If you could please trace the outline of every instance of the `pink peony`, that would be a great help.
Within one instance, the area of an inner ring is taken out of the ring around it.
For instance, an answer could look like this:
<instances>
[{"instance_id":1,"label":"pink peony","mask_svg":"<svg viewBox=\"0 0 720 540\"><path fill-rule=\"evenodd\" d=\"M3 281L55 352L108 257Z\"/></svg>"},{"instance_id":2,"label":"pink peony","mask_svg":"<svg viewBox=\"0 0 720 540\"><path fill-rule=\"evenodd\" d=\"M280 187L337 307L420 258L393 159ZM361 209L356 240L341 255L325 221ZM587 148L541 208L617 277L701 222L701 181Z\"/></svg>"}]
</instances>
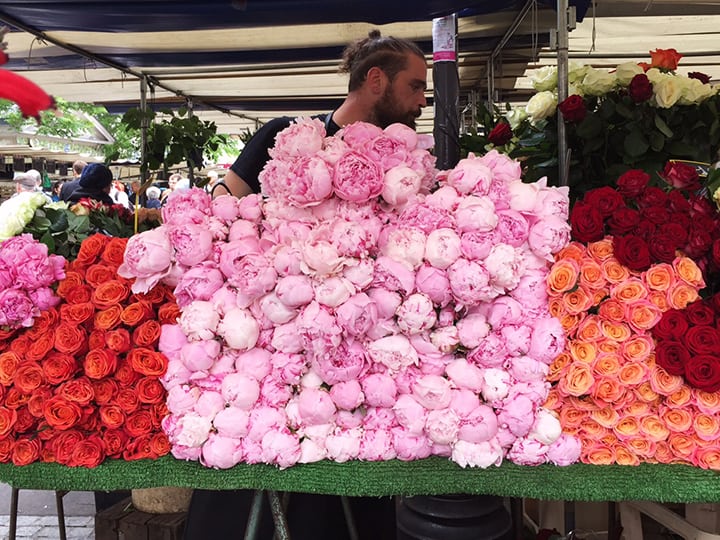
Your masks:
<instances>
[{"instance_id":1,"label":"pink peony","mask_svg":"<svg viewBox=\"0 0 720 540\"><path fill-rule=\"evenodd\" d=\"M175 252L175 258L177 262L186 266L192 266L201 263L212 255L213 240L212 233L204 226L196 224L182 224L184 225L168 226L167 235Z\"/></svg>"},{"instance_id":2,"label":"pink peony","mask_svg":"<svg viewBox=\"0 0 720 540\"><path fill-rule=\"evenodd\" d=\"M264 462L276 464L280 469L284 469L298 463L301 456L300 443L297 435L284 430L270 430L261 438L262 458Z\"/></svg>"},{"instance_id":3,"label":"pink peony","mask_svg":"<svg viewBox=\"0 0 720 540\"><path fill-rule=\"evenodd\" d=\"M205 340L192 341L185 344L180 351L180 356L181 360L188 370L193 371L206 371L210 369L218 356L220 352L220 343L212 339L203 339Z\"/></svg>"},{"instance_id":4,"label":"pink peony","mask_svg":"<svg viewBox=\"0 0 720 540\"><path fill-rule=\"evenodd\" d=\"M275 138L275 145L267 151L272 158L292 161L298 158L313 155L322 149L325 136L326 135L324 123L320 120L315 118L300 117L290 124L290 126L278 133Z\"/></svg>"},{"instance_id":5,"label":"pink peony","mask_svg":"<svg viewBox=\"0 0 720 540\"><path fill-rule=\"evenodd\" d=\"M417 365L419 360L417 353L406 336L400 335L392 335L375 340L369 343L367 347L367 351L371 359L375 362L382 364L394 373L411 365Z\"/></svg>"},{"instance_id":6,"label":"pink peony","mask_svg":"<svg viewBox=\"0 0 720 540\"><path fill-rule=\"evenodd\" d=\"M340 325L348 335L356 337L363 336L376 323L378 316L376 303L365 293L359 293L354 295L342 304L336 307L335 311L337 320Z\"/></svg>"},{"instance_id":7,"label":"pink peony","mask_svg":"<svg viewBox=\"0 0 720 540\"><path fill-rule=\"evenodd\" d=\"M213 433L209 437L206 443L203 444L201 461L205 466L220 469L228 469L241 462L243 458L243 452L241 443L239 439L228 437Z\"/></svg>"},{"instance_id":8,"label":"pink peony","mask_svg":"<svg viewBox=\"0 0 720 540\"><path fill-rule=\"evenodd\" d=\"M354 202L364 202L380 195L384 187L382 170L378 164L363 154L354 151L350 151L342 156L335 164L333 182L335 194L342 199Z\"/></svg>"},{"instance_id":9,"label":"pink peony","mask_svg":"<svg viewBox=\"0 0 720 540\"><path fill-rule=\"evenodd\" d=\"M425 260L435 268L446 269L460 257L461 253L461 240L457 233L452 229L446 228L441 228L433 231L428 235L425 247Z\"/></svg>"},{"instance_id":10,"label":"pink peony","mask_svg":"<svg viewBox=\"0 0 720 540\"><path fill-rule=\"evenodd\" d=\"M454 187L460 194L468 194L472 193L480 195L487 195L493 176L491 169L473 156L461 160L448 175L447 180L447 185Z\"/></svg>"},{"instance_id":11,"label":"pink peony","mask_svg":"<svg viewBox=\"0 0 720 540\"><path fill-rule=\"evenodd\" d=\"M390 375L382 373L373 373L360 379L365 399L366 404L371 407L391 407L396 403L397 389L395 381Z\"/></svg>"},{"instance_id":12,"label":"pink peony","mask_svg":"<svg viewBox=\"0 0 720 540\"><path fill-rule=\"evenodd\" d=\"M214 338L220 319L219 315L210 302L206 301L195 301L184 307L179 322L181 328L189 340L209 340Z\"/></svg>"},{"instance_id":13,"label":"pink peony","mask_svg":"<svg viewBox=\"0 0 720 540\"><path fill-rule=\"evenodd\" d=\"M459 430L460 420L457 414L450 408L445 408L430 411L427 416L425 428L425 432L430 440L438 444L451 444L456 441Z\"/></svg>"},{"instance_id":14,"label":"pink peony","mask_svg":"<svg viewBox=\"0 0 720 540\"><path fill-rule=\"evenodd\" d=\"M391 205L401 207L413 199L418 193L421 187L421 177L415 170L405 165L399 165L391 167L385 174L383 181L383 187L381 193L382 198Z\"/></svg>"},{"instance_id":15,"label":"pink peony","mask_svg":"<svg viewBox=\"0 0 720 540\"><path fill-rule=\"evenodd\" d=\"M427 296L421 293L414 293L406 298L404 302L398 307L396 312L398 325L401 330L407 334L417 334L428 330L435 325L437 318L432 300Z\"/></svg>"},{"instance_id":16,"label":"pink peony","mask_svg":"<svg viewBox=\"0 0 720 540\"><path fill-rule=\"evenodd\" d=\"M446 371L447 375L457 388L463 388L471 390L475 392L480 392L484 382L483 371L475 365L468 363L464 358L457 358L446 367Z\"/></svg>"},{"instance_id":17,"label":"pink peony","mask_svg":"<svg viewBox=\"0 0 720 540\"><path fill-rule=\"evenodd\" d=\"M474 443L466 441L459 441L453 446L451 459L464 468L469 466L474 467L487 468L492 465L498 466L502 463L503 457L503 451L499 444L494 440L478 443Z\"/></svg>"},{"instance_id":18,"label":"pink peony","mask_svg":"<svg viewBox=\"0 0 720 540\"><path fill-rule=\"evenodd\" d=\"M179 307L183 307L196 300L210 301L215 292L222 287L224 283L224 279L222 274L215 263L209 261L205 261L191 268L181 276L173 292Z\"/></svg>"},{"instance_id":19,"label":"pink peony","mask_svg":"<svg viewBox=\"0 0 720 540\"><path fill-rule=\"evenodd\" d=\"M499 217L496 211L495 205L489 197L485 196L466 196L461 198L454 214L458 229L462 233L474 231L477 232L490 232L498 226Z\"/></svg>"},{"instance_id":20,"label":"pink peony","mask_svg":"<svg viewBox=\"0 0 720 540\"><path fill-rule=\"evenodd\" d=\"M249 425L249 420L250 416L248 411L234 406L228 406L216 414L213 420L213 426L217 431L218 434L225 437L240 438L247 436Z\"/></svg>"},{"instance_id":21,"label":"pink peony","mask_svg":"<svg viewBox=\"0 0 720 540\"><path fill-rule=\"evenodd\" d=\"M217 329L218 336L222 336L229 347L243 351L251 350L256 345L259 335L259 325L257 321L248 310L237 308L228 311L219 322Z\"/></svg>"},{"instance_id":22,"label":"pink peony","mask_svg":"<svg viewBox=\"0 0 720 540\"><path fill-rule=\"evenodd\" d=\"M305 388L299 392L298 400L299 414L303 424L310 425L317 425L329 423L332 419L336 412L336 407L328 392L317 388Z\"/></svg>"},{"instance_id":23,"label":"pink peony","mask_svg":"<svg viewBox=\"0 0 720 540\"><path fill-rule=\"evenodd\" d=\"M118 275L129 279L136 278L132 286L133 293L143 293L148 291L170 272L173 255L173 249L168 234L168 228L162 226L141 233L130 238L126 246L123 263L118 267Z\"/></svg>"}]
</instances>

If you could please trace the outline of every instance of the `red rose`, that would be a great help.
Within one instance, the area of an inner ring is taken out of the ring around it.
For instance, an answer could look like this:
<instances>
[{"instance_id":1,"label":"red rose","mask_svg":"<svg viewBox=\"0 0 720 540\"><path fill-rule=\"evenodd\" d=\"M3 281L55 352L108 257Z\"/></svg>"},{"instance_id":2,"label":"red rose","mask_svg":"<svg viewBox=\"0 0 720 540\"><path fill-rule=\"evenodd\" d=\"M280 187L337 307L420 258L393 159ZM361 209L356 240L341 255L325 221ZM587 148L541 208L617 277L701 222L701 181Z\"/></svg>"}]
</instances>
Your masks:
<instances>
[{"instance_id":1,"label":"red rose","mask_svg":"<svg viewBox=\"0 0 720 540\"><path fill-rule=\"evenodd\" d=\"M16 388L22 392L27 394L31 394L35 390L41 386L45 381L42 369L37 363L31 362L26 362L21 364L15 372L14 381Z\"/></svg>"},{"instance_id":2,"label":"red rose","mask_svg":"<svg viewBox=\"0 0 720 540\"><path fill-rule=\"evenodd\" d=\"M116 372L118 361L117 354L109 349L103 348L92 349L87 353L83 362L83 368L85 373L89 378L98 380L108 376Z\"/></svg>"},{"instance_id":3,"label":"red rose","mask_svg":"<svg viewBox=\"0 0 720 540\"><path fill-rule=\"evenodd\" d=\"M129 461L143 459L155 459L157 456L153 454L151 443L151 435L145 435L134 438L129 441L122 455L123 459Z\"/></svg>"},{"instance_id":4,"label":"red rose","mask_svg":"<svg viewBox=\"0 0 720 540\"><path fill-rule=\"evenodd\" d=\"M86 334L82 327L75 326L69 323L61 322L55 330L55 336L54 347L59 352L72 355L78 355L85 347Z\"/></svg>"},{"instance_id":5,"label":"red rose","mask_svg":"<svg viewBox=\"0 0 720 540\"><path fill-rule=\"evenodd\" d=\"M128 240L127 238L113 237L107 242L101 257L103 261L116 268L122 264L125 250Z\"/></svg>"},{"instance_id":6,"label":"red rose","mask_svg":"<svg viewBox=\"0 0 720 540\"><path fill-rule=\"evenodd\" d=\"M673 71L677 69L679 61L682 57L675 49L671 48L672 49L655 49L654 51L650 51L651 59L651 67L660 69L664 71Z\"/></svg>"},{"instance_id":7,"label":"red rose","mask_svg":"<svg viewBox=\"0 0 720 540\"><path fill-rule=\"evenodd\" d=\"M9 349L20 356L24 357L33 341L31 337L26 333L18 336L13 340L11 341Z\"/></svg>"},{"instance_id":8,"label":"red rose","mask_svg":"<svg viewBox=\"0 0 720 540\"><path fill-rule=\"evenodd\" d=\"M0 439L0 463L6 463L10 461L12 454L12 450L14 443L14 439L10 437Z\"/></svg>"},{"instance_id":9,"label":"red rose","mask_svg":"<svg viewBox=\"0 0 720 540\"><path fill-rule=\"evenodd\" d=\"M648 186L637 198L637 204L639 209L655 206L666 206L668 198L667 194L660 188L653 186Z\"/></svg>"},{"instance_id":10,"label":"red rose","mask_svg":"<svg viewBox=\"0 0 720 540\"><path fill-rule=\"evenodd\" d=\"M669 185L676 189L691 191L696 191L700 189L700 183L698 171L695 167L679 162L668 161L660 175Z\"/></svg>"},{"instance_id":11,"label":"red rose","mask_svg":"<svg viewBox=\"0 0 720 540\"><path fill-rule=\"evenodd\" d=\"M603 218L599 210L595 207L582 201L578 201L573 207L570 216L570 221L572 229L572 239L582 242L595 242L603 239L604 235L604 227Z\"/></svg>"},{"instance_id":12,"label":"red rose","mask_svg":"<svg viewBox=\"0 0 720 540\"><path fill-rule=\"evenodd\" d=\"M115 398L115 403L127 414L134 413L140 406L139 398L135 390L131 388L121 388Z\"/></svg>"},{"instance_id":13,"label":"red rose","mask_svg":"<svg viewBox=\"0 0 720 540\"><path fill-rule=\"evenodd\" d=\"M97 329L90 332L87 343L88 345L88 349L98 349L106 347L106 332L103 330L97 330Z\"/></svg>"},{"instance_id":14,"label":"red rose","mask_svg":"<svg viewBox=\"0 0 720 540\"><path fill-rule=\"evenodd\" d=\"M82 241L76 260L76 263L83 266L88 266L91 264L95 263L105 247L109 239L106 235L99 234L95 234Z\"/></svg>"},{"instance_id":15,"label":"red rose","mask_svg":"<svg viewBox=\"0 0 720 540\"><path fill-rule=\"evenodd\" d=\"M103 283L108 282L117 278L116 269L104 264L95 264L88 267L85 276L85 281L91 286L96 288Z\"/></svg>"},{"instance_id":16,"label":"red rose","mask_svg":"<svg viewBox=\"0 0 720 540\"><path fill-rule=\"evenodd\" d=\"M655 262L672 263L676 256L677 242L677 238L668 235L660 234L651 235L647 242L649 251L654 263Z\"/></svg>"},{"instance_id":17,"label":"red rose","mask_svg":"<svg viewBox=\"0 0 720 540\"><path fill-rule=\"evenodd\" d=\"M716 328L706 325L690 326L683 340L685 344L691 352L697 355L708 354L720 354L720 334Z\"/></svg>"},{"instance_id":18,"label":"red rose","mask_svg":"<svg viewBox=\"0 0 720 540\"><path fill-rule=\"evenodd\" d=\"M588 191L585 195L583 201L598 209L601 215L605 218L610 216L619 209L625 207L623 198L618 191L608 185Z\"/></svg>"},{"instance_id":19,"label":"red rose","mask_svg":"<svg viewBox=\"0 0 720 540\"><path fill-rule=\"evenodd\" d=\"M13 446L11 459L13 464L17 466L25 466L38 460L40 456L41 446L40 440L36 438L23 438L18 440L17 440Z\"/></svg>"},{"instance_id":20,"label":"red rose","mask_svg":"<svg viewBox=\"0 0 720 540\"><path fill-rule=\"evenodd\" d=\"M707 301L695 301L687 306L684 313L689 322L695 325L713 325L715 322L715 310Z\"/></svg>"},{"instance_id":21,"label":"red rose","mask_svg":"<svg viewBox=\"0 0 720 540\"><path fill-rule=\"evenodd\" d=\"M52 350L54 343L54 336L52 331L47 331L45 333L35 336L28 349L25 356L26 361L37 362L41 360Z\"/></svg>"},{"instance_id":22,"label":"red rose","mask_svg":"<svg viewBox=\"0 0 720 540\"><path fill-rule=\"evenodd\" d=\"M688 74L688 78L700 80L703 84L709 84L711 81L711 77L708 75L701 72L689 72Z\"/></svg>"},{"instance_id":23,"label":"red rose","mask_svg":"<svg viewBox=\"0 0 720 540\"><path fill-rule=\"evenodd\" d=\"M154 433L149 441L150 449L154 456L157 457L165 455L169 453L171 449L171 446L166 434L164 433Z\"/></svg>"},{"instance_id":24,"label":"red rose","mask_svg":"<svg viewBox=\"0 0 720 540\"><path fill-rule=\"evenodd\" d=\"M108 348L119 354L127 352L131 347L131 340L129 331L124 328L119 328L107 332L104 337L105 339L105 343Z\"/></svg>"},{"instance_id":25,"label":"red rose","mask_svg":"<svg viewBox=\"0 0 720 540\"><path fill-rule=\"evenodd\" d=\"M21 356L12 351L7 351L0 354L0 384L7 386L12 384L14 375L18 367L21 363Z\"/></svg>"},{"instance_id":26,"label":"red rose","mask_svg":"<svg viewBox=\"0 0 720 540\"><path fill-rule=\"evenodd\" d=\"M641 194L647 186L650 180L649 174L639 169L632 169L627 171L619 177L616 183L618 192L625 197L634 198Z\"/></svg>"},{"instance_id":27,"label":"red rose","mask_svg":"<svg viewBox=\"0 0 720 540\"><path fill-rule=\"evenodd\" d=\"M49 386L45 386L33 392L27 404L27 409L31 415L37 418L43 417L43 403L53 396L53 392Z\"/></svg>"},{"instance_id":28,"label":"red rose","mask_svg":"<svg viewBox=\"0 0 720 540\"><path fill-rule=\"evenodd\" d=\"M712 261L716 266L720 266L720 238L714 240L712 246L711 251Z\"/></svg>"},{"instance_id":29,"label":"red rose","mask_svg":"<svg viewBox=\"0 0 720 540\"><path fill-rule=\"evenodd\" d=\"M656 344L656 363L672 375L677 375L682 376L685 372L685 365L690 356L689 352L685 346L678 341L665 339L660 341Z\"/></svg>"},{"instance_id":30,"label":"red rose","mask_svg":"<svg viewBox=\"0 0 720 540\"><path fill-rule=\"evenodd\" d=\"M627 207L623 207L614 212L607 221L608 231L611 235L623 235L635 230L640 222L640 215L638 211Z\"/></svg>"},{"instance_id":31,"label":"red rose","mask_svg":"<svg viewBox=\"0 0 720 540\"><path fill-rule=\"evenodd\" d=\"M175 324L180 317L181 313L179 308L175 302L170 302L159 307L157 317L158 321L162 324Z\"/></svg>"},{"instance_id":32,"label":"red rose","mask_svg":"<svg viewBox=\"0 0 720 540\"><path fill-rule=\"evenodd\" d=\"M124 324L132 327L137 326L143 322L152 318L154 315L151 304L147 302L135 302L124 307L121 315L121 319Z\"/></svg>"},{"instance_id":33,"label":"red rose","mask_svg":"<svg viewBox=\"0 0 720 540\"><path fill-rule=\"evenodd\" d=\"M62 397L81 406L86 406L94 399L94 389L89 379L83 376L63 383L58 389L57 394Z\"/></svg>"},{"instance_id":34,"label":"red rose","mask_svg":"<svg viewBox=\"0 0 720 540\"><path fill-rule=\"evenodd\" d=\"M10 387L7 392L4 402L6 407L13 409L18 410L27 404L31 396L31 394L22 393L18 388L14 387Z\"/></svg>"},{"instance_id":35,"label":"red rose","mask_svg":"<svg viewBox=\"0 0 720 540\"><path fill-rule=\"evenodd\" d=\"M126 387L131 386L140 378L141 374L134 370L130 362L126 359L122 359L119 364L117 371L115 373L114 377L119 383L121 385Z\"/></svg>"},{"instance_id":36,"label":"red rose","mask_svg":"<svg viewBox=\"0 0 720 540\"><path fill-rule=\"evenodd\" d=\"M613 237L613 252L620 263L632 270L639 271L645 271L650 267L651 261L650 253L647 243L640 237L633 235Z\"/></svg>"},{"instance_id":37,"label":"red rose","mask_svg":"<svg viewBox=\"0 0 720 540\"><path fill-rule=\"evenodd\" d=\"M701 258L708 254L712 246L714 241L709 231L700 227L692 226L688 236L688 240L683 249L686 255L698 262L697 259Z\"/></svg>"},{"instance_id":38,"label":"red rose","mask_svg":"<svg viewBox=\"0 0 720 540\"><path fill-rule=\"evenodd\" d=\"M70 461L70 466L80 466L90 468L98 466L105 459L105 445L99 434L92 434L74 447Z\"/></svg>"},{"instance_id":39,"label":"red rose","mask_svg":"<svg viewBox=\"0 0 720 540\"><path fill-rule=\"evenodd\" d=\"M104 330L110 330L118 326L121 322L122 308L118 305L114 305L95 313L94 323L95 329Z\"/></svg>"},{"instance_id":40,"label":"red rose","mask_svg":"<svg viewBox=\"0 0 720 540\"><path fill-rule=\"evenodd\" d=\"M50 308L41 312L39 316L34 319L32 328L27 329L27 333L33 340L38 336L45 334L59 322L59 311L55 308Z\"/></svg>"},{"instance_id":41,"label":"red rose","mask_svg":"<svg viewBox=\"0 0 720 540\"><path fill-rule=\"evenodd\" d=\"M510 141L513 135L512 130L508 123L504 122L499 122L490 132L488 135L488 141L496 146L500 146L504 145Z\"/></svg>"},{"instance_id":42,"label":"red rose","mask_svg":"<svg viewBox=\"0 0 720 540\"><path fill-rule=\"evenodd\" d=\"M122 427L126 420L125 414L118 405L110 404L99 407L99 416L101 424L109 429L117 429Z\"/></svg>"},{"instance_id":43,"label":"red rose","mask_svg":"<svg viewBox=\"0 0 720 540\"><path fill-rule=\"evenodd\" d=\"M664 224L668 222L670 213L669 210L662 206L649 206L651 207L646 207L641 210L641 215L642 219L646 220L656 225Z\"/></svg>"},{"instance_id":44,"label":"red rose","mask_svg":"<svg viewBox=\"0 0 720 540\"><path fill-rule=\"evenodd\" d=\"M134 438L151 433L153 426L151 414L147 410L141 409L129 415L124 426L125 430L131 438Z\"/></svg>"},{"instance_id":45,"label":"red rose","mask_svg":"<svg viewBox=\"0 0 720 540\"><path fill-rule=\"evenodd\" d=\"M131 365L134 371L143 375L150 376L162 376L165 372L167 368L167 358L160 352L148 348L138 347L133 349L128 353L127 358Z\"/></svg>"},{"instance_id":46,"label":"red rose","mask_svg":"<svg viewBox=\"0 0 720 540\"><path fill-rule=\"evenodd\" d=\"M84 435L79 431L75 429L72 429L58 433L51 443L57 462L64 465L68 465L71 461L73 449L84 439Z\"/></svg>"},{"instance_id":47,"label":"red rose","mask_svg":"<svg viewBox=\"0 0 720 540\"><path fill-rule=\"evenodd\" d=\"M162 420L169 415L169 410L165 401L164 400L159 402L151 404L150 409L153 421L153 425L155 429L161 429Z\"/></svg>"},{"instance_id":48,"label":"red rose","mask_svg":"<svg viewBox=\"0 0 720 540\"><path fill-rule=\"evenodd\" d=\"M62 299L67 299L67 295L71 290L84 284L84 280L83 275L79 272L67 269L66 272L65 278L61 280L58 284L56 292Z\"/></svg>"},{"instance_id":49,"label":"red rose","mask_svg":"<svg viewBox=\"0 0 720 540\"><path fill-rule=\"evenodd\" d=\"M662 224L657 228L657 234L669 236L673 238L676 246L681 247L686 243L688 234L688 229L677 222L672 221L672 217L670 217L671 222Z\"/></svg>"},{"instance_id":50,"label":"red rose","mask_svg":"<svg viewBox=\"0 0 720 540\"><path fill-rule=\"evenodd\" d=\"M121 429L108 429L103 432L102 435L108 457L114 458L119 457L126 445L130 437Z\"/></svg>"},{"instance_id":51,"label":"red rose","mask_svg":"<svg viewBox=\"0 0 720 540\"><path fill-rule=\"evenodd\" d=\"M35 432L38 424L38 418L31 413L27 407L22 407L17 410L18 416L14 428L17 433L28 433Z\"/></svg>"},{"instance_id":52,"label":"red rose","mask_svg":"<svg viewBox=\"0 0 720 540\"><path fill-rule=\"evenodd\" d=\"M667 201L670 210L674 213L673 215L683 216L686 220L690 220L688 214L691 209L690 201L678 190L671 190L667 195Z\"/></svg>"},{"instance_id":53,"label":"red rose","mask_svg":"<svg viewBox=\"0 0 720 540\"><path fill-rule=\"evenodd\" d=\"M17 412L15 409L11 409L4 407L0 406L0 438L4 437L12 431L17 420Z\"/></svg>"},{"instance_id":54,"label":"red rose","mask_svg":"<svg viewBox=\"0 0 720 540\"><path fill-rule=\"evenodd\" d=\"M711 393L716 392L720 389L720 362L715 355L703 354L691 355L685 366L685 378L688 384L700 390Z\"/></svg>"},{"instance_id":55,"label":"red rose","mask_svg":"<svg viewBox=\"0 0 720 540\"><path fill-rule=\"evenodd\" d=\"M99 405L105 405L111 402L117 394L118 390L118 382L111 378L105 379L91 381L94 390L95 402Z\"/></svg>"},{"instance_id":56,"label":"red rose","mask_svg":"<svg viewBox=\"0 0 720 540\"><path fill-rule=\"evenodd\" d=\"M80 285L70 289L66 292L65 299L68 303L85 303L90 301L92 296L92 289L87 285Z\"/></svg>"},{"instance_id":57,"label":"red rose","mask_svg":"<svg viewBox=\"0 0 720 540\"><path fill-rule=\"evenodd\" d=\"M166 395L164 387L156 377L143 377L137 381L135 388L137 392L137 396L140 402L148 404L157 403L165 399Z\"/></svg>"},{"instance_id":58,"label":"red rose","mask_svg":"<svg viewBox=\"0 0 720 540\"><path fill-rule=\"evenodd\" d=\"M173 292L169 292L165 285L161 284L158 284L146 293L137 293L132 295L130 299L131 302L140 301L146 301L153 305L158 305L164 302L169 293L171 297Z\"/></svg>"},{"instance_id":59,"label":"red rose","mask_svg":"<svg viewBox=\"0 0 720 540\"><path fill-rule=\"evenodd\" d=\"M99 285L94 291L92 298L92 302L97 308L104 309L119 304L128 298L130 294L130 290L127 285L116 278L110 281L105 282Z\"/></svg>"},{"instance_id":60,"label":"red rose","mask_svg":"<svg viewBox=\"0 0 720 540\"><path fill-rule=\"evenodd\" d=\"M65 430L70 428L77 424L82 419L82 410L80 406L61 397L56 396L47 401L44 405L43 409L44 415L49 425L60 430Z\"/></svg>"},{"instance_id":61,"label":"red rose","mask_svg":"<svg viewBox=\"0 0 720 540\"><path fill-rule=\"evenodd\" d=\"M90 302L81 302L83 303L67 304L62 304L60 307L60 318L65 322L75 325L81 324L91 319L95 312L95 306Z\"/></svg>"},{"instance_id":62,"label":"red rose","mask_svg":"<svg viewBox=\"0 0 720 540\"><path fill-rule=\"evenodd\" d=\"M628 88L628 93L633 101L636 103L641 103L650 99L653 94L653 87L648 77L644 73L635 75L631 81Z\"/></svg>"},{"instance_id":63,"label":"red rose","mask_svg":"<svg viewBox=\"0 0 720 540\"><path fill-rule=\"evenodd\" d=\"M583 120L587 114L587 108L582 97L576 94L574 94L569 96L558 105L558 107L566 121L575 123Z\"/></svg>"},{"instance_id":64,"label":"red rose","mask_svg":"<svg viewBox=\"0 0 720 540\"><path fill-rule=\"evenodd\" d=\"M136 346L147 347L153 347L158 343L161 332L161 324L155 320L147 320L141 324L133 331L132 340Z\"/></svg>"}]
</instances>

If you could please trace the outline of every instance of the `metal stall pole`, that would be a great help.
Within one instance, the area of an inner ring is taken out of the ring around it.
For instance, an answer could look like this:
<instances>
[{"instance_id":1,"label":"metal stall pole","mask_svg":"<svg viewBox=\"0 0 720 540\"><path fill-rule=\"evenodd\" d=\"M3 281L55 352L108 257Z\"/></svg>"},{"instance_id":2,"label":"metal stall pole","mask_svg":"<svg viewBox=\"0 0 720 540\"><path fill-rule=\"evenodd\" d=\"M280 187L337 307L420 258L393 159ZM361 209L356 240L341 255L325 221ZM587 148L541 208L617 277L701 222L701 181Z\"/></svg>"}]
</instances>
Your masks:
<instances>
[{"instance_id":1,"label":"metal stall pole","mask_svg":"<svg viewBox=\"0 0 720 540\"><path fill-rule=\"evenodd\" d=\"M569 47L568 12L568 0L557 0L557 58L558 80L558 104L568 97L568 51ZM569 182L570 151L568 145L566 127L561 115L558 112L558 177L560 186L567 186Z\"/></svg>"},{"instance_id":2,"label":"metal stall pole","mask_svg":"<svg viewBox=\"0 0 720 540\"><path fill-rule=\"evenodd\" d=\"M445 17L434 19L432 32L433 36L433 69L435 118L433 131L435 143L435 152L438 168L442 170L453 168L458 162L460 158L459 129L459 80L457 62L457 16L453 14Z\"/></svg>"}]
</instances>

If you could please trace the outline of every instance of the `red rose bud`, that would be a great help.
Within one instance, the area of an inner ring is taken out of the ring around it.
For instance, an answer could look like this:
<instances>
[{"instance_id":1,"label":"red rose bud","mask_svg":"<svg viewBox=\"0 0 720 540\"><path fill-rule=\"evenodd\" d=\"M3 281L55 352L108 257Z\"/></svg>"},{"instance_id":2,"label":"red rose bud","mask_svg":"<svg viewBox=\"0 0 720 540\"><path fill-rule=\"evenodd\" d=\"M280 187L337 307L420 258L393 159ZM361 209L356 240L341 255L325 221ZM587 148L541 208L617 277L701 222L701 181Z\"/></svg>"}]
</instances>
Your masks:
<instances>
[{"instance_id":1,"label":"red rose bud","mask_svg":"<svg viewBox=\"0 0 720 540\"><path fill-rule=\"evenodd\" d=\"M492 129L488 136L489 142L496 146L501 146L507 144L511 139L513 134L511 129L508 123L504 122L500 122Z\"/></svg>"},{"instance_id":2,"label":"red rose bud","mask_svg":"<svg viewBox=\"0 0 720 540\"><path fill-rule=\"evenodd\" d=\"M570 96L558 105L558 108L567 122L580 122L586 117L587 111L583 98L580 96L575 94Z\"/></svg>"},{"instance_id":3,"label":"red rose bud","mask_svg":"<svg viewBox=\"0 0 720 540\"><path fill-rule=\"evenodd\" d=\"M637 74L632 79L628 88L628 92L634 103L641 103L648 100L653 94L653 89L652 84L645 74Z\"/></svg>"},{"instance_id":4,"label":"red rose bud","mask_svg":"<svg viewBox=\"0 0 720 540\"><path fill-rule=\"evenodd\" d=\"M668 184L677 189L692 191L696 191L700 189L700 182L698 173L695 167L679 162L670 161L666 165L660 175Z\"/></svg>"},{"instance_id":5,"label":"red rose bud","mask_svg":"<svg viewBox=\"0 0 720 540\"><path fill-rule=\"evenodd\" d=\"M632 169L627 171L619 177L616 183L618 192L625 197L633 198L639 196L644 191L650 180L650 175L640 169Z\"/></svg>"},{"instance_id":6,"label":"red rose bud","mask_svg":"<svg viewBox=\"0 0 720 540\"><path fill-rule=\"evenodd\" d=\"M709 84L711 80L710 76L701 72L689 72L688 74L688 78L696 79L700 80L703 84Z\"/></svg>"}]
</instances>

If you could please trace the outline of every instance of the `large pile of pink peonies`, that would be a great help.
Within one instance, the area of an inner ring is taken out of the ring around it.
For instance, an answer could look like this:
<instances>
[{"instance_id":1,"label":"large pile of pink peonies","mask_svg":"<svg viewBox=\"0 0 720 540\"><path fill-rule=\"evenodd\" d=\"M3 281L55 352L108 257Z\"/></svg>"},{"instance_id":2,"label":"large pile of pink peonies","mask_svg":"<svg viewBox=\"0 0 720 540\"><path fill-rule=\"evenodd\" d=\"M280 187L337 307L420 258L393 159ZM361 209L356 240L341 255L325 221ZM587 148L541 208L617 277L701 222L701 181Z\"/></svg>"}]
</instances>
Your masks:
<instances>
[{"instance_id":1,"label":"large pile of pink peonies","mask_svg":"<svg viewBox=\"0 0 720 540\"><path fill-rule=\"evenodd\" d=\"M136 278L133 291L147 291L160 281L173 285L182 314L177 325L164 325L160 347L170 360L165 380L170 414L163 423L175 456L223 469L239 463L271 463L282 467L321 460L412 460L434 455L448 456L462 466L488 467L507 458L519 464L573 463L580 454L579 441L562 433L555 413L541 407L548 395L547 366L565 347L563 326L547 312L546 278L554 255L569 242L567 190L522 183L519 164L498 153L464 159L451 171L437 173L425 139L400 124L383 129L357 122L328 139L319 120L301 119L279 134L261 181L264 196L210 198L200 189L174 193L163 211L164 226L130 238L120 275Z\"/></svg>"}]
</instances>

